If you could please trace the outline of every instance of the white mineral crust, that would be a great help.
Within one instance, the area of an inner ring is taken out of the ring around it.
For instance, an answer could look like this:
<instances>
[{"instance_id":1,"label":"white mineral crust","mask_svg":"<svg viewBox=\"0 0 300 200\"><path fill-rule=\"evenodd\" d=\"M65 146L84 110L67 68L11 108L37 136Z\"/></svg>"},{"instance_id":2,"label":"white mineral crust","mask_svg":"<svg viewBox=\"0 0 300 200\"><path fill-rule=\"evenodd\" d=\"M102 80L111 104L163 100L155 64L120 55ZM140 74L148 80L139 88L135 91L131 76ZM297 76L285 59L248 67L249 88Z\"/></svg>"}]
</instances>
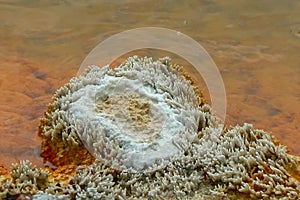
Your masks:
<instances>
[{"instance_id":1,"label":"white mineral crust","mask_svg":"<svg viewBox=\"0 0 300 200\"><path fill-rule=\"evenodd\" d=\"M131 60L132 63L127 63L128 66L125 66L112 70L107 67L97 69L102 71L102 76L94 77L93 84L87 84L72 93L72 102L70 107L68 113L75 122L81 139L93 153L97 158L101 158L107 160L111 160L111 164L115 167L124 167L139 170L145 169L154 164L159 166L163 161L179 154L185 150L196 135L199 121L199 115L197 98L189 82L181 78L179 74L173 69L159 62L146 64L135 60ZM131 111L137 113L137 118L133 118ZM143 107L147 107L146 111L138 111L138 109L143 109ZM130 107L132 103L135 103L133 108ZM89 73L95 73L92 69Z\"/></svg>"}]
</instances>

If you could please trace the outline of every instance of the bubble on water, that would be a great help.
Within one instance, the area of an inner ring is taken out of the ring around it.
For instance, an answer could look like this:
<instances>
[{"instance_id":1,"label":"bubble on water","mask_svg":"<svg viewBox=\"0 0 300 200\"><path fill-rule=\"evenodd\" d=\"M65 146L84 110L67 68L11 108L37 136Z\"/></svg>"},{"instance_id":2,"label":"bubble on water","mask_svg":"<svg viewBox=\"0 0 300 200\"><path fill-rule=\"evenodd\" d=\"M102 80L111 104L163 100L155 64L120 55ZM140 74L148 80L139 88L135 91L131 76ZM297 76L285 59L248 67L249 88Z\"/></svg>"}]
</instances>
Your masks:
<instances>
[{"instance_id":1,"label":"bubble on water","mask_svg":"<svg viewBox=\"0 0 300 200\"><path fill-rule=\"evenodd\" d=\"M293 36L300 38L300 24L298 24L291 26L290 29Z\"/></svg>"}]
</instances>

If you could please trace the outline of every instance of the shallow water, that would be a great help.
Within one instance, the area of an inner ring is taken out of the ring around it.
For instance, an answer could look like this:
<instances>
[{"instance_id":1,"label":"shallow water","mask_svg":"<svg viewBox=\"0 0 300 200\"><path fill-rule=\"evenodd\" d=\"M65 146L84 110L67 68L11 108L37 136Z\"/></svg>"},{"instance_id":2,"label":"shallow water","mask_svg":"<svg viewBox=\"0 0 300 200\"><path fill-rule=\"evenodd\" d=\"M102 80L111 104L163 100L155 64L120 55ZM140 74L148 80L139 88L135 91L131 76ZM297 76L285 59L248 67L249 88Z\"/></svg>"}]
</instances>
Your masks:
<instances>
[{"instance_id":1,"label":"shallow water","mask_svg":"<svg viewBox=\"0 0 300 200\"><path fill-rule=\"evenodd\" d=\"M8 1L0 1L0 100L0 165L9 166L20 159L29 159L37 165L42 165L39 156L40 141L36 134L39 120L56 89L68 82L70 78L76 75L80 65L87 54L100 42L111 35L129 29L148 26L163 27L176 30L188 35L204 46L219 68L223 78L227 94L227 111L226 124L231 125L241 124L245 122L252 123L257 128L272 132L294 154L300 155L300 58L299 54L300 46L300 2L295 0L285 1L235 1L208 0L200 1L135 1L131 0L123 1L103 1L83 0L72 1L64 0L38 2L25 0L12 0ZM142 51L143 55L165 56L165 52ZM208 100L209 94L203 81L200 77L198 82ZM175 61L184 64L182 60L175 56Z\"/></svg>"}]
</instances>

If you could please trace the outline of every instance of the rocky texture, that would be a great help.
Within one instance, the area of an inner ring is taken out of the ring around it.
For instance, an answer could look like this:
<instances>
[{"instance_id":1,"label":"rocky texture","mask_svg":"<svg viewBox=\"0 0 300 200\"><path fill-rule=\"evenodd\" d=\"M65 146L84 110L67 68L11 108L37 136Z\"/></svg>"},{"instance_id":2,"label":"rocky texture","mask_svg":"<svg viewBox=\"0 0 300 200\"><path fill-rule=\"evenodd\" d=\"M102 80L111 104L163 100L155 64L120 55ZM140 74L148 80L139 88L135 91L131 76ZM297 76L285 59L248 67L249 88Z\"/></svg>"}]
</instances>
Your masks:
<instances>
[{"instance_id":1,"label":"rocky texture","mask_svg":"<svg viewBox=\"0 0 300 200\"><path fill-rule=\"evenodd\" d=\"M73 154L68 151L73 150L79 154L83 152L91 156L84 145L80 143L81 132L71 130L76 127L64 112L72 108L70 102L76 102L70 96L70 87L64 87L58 90L41 123L43 145L50 145L49 158L45 157L45 161L50 161L58 166L48 163L53 169L49 169L51 175L39 169L34 169L29 162L22 162L12 167L11 178L2 181L0 190L2 197L8 197L12 195L25 195L29 190L22 190L24 184L30 183L32 198L37 199L167 199L255 199L259 198L268 199L277 199L282 198L299 199L300 191L300 184L295 178L299 179L299 163L296 158L287 154L286 148L282 146L267 132L260 130L256 130L249 124L245 124L241 127L237 126L228 129L219 124L207 104L198 105L195 113L199 113L194 137L188 141L187 147L182 149L182 152L168 158L162 166L153 165L145 170L134 171L130 168L117 168L111 165L110 157L99 157L94 161L88 158L81 163L94 163L89 166L78 166L75 172L76 165L63 165L73 160L64 157ZM136 127L144 126L151 122L153 116L149 115L151 108L149 101L136 94L129 93L123 96L118 92L114 97L129 104L128 114L129 118L133 124L137 123ZM95 96L95 112L114 113L122 114L122 104L118 105L121 111L112 109L111 103L118 104L106 94L100 93ZM90 73L91 77L82 78L80 82L88 85L88 79L95 75ZM100 69L90 68L103 75L108 68ZM50 153L63 151L57 158ZM77 78L71 80L70 84L76 84ZM126 65L129 75L132 66ZM75 158L75 163L79 161L81 155ZM171 103L176 108L181 108L177 104ZM186 101L179 105L190 105ZM56 112L57 108L63 112ZM108 75L116 72L110 71ZM130 60L135 62L137 58Z\"/></svg>"},{"instance_id":2,"label":"rocky texture","mask_svg":"<svg viewBox=\"0 0 300 200\"><path fill-rule=\"evenodd\" d=\"M41 169L39 169L34 166L28 161L20 161L20 163L13 164L11 170L9 179L2 180L2 182L0 185L0 198L6 198L9 196L14 196L22 194L34 194L38 192L38 191L42 191L46 188L48 187L48 180L49 172L45 170Z\"/></svg>"},{"instance_id":3,"label":"rocky texture","mask_svg":"<svg viewBox=\"0 0 300 200\"><path fill-rule=\"evenodd\" d=\"M131 57L117 68L111 69L107 66L102 68L92 66L87 73L77 78L73 78L68 84L58 90L44 117L41 121L39 132L43 139L42 156L48 161L55 165L70 164L77 164L84 161L88 163L92 160L89 153L81 150L84 144L96 158L109 161L111 165L119 169L132 168L132 170L142 170L150 168L154 165L164 165L164 161L183 152L196 135L198 128L201 113L198 109L199 102L196 94L189 81L170 65L169 60L154 61L150 58ZM83 156L87 159L82 160ZM65 160L71 158L73 160Z\"/></svg>"},{"instance_id":4,"label":"rocky texture","mask_svg":"<svg viewBox=\"0 0 300 200\"><path fill-rule=\"evenodd\" d=\"M105 161L97 160L89 167L81 166L77 167L76 174L70 176L64 185L50 177L49 180L43 179L47 187L41 187L40 191L32 197L35 199L41 199L45 198L52 199L213 199L255 199L259 198L266 199L277 199L281 198L298 199L300 192L300 186L298 181L291 176L295 171L299 165L295 158L286 153L285 147L275 145L270 134L260 130L255 130L250 124L246 124L242 127L234 127L228 130L221 130L216 127L207 127L200 131L197 138L193 141L188 149L180 156L171 160L165 167L152 171L148 171L132 173L128 170L119 171L104 163ZM13 170L12 177L19 176L18 180L27 180L26 174L31 174L33 170L26 170L31 168L30 162L24 162L18 168L16 164L14 169L27 169L25 170ZM9 190L5 190L1 195L8 194ZM39 182L33 181L32 183L36 184ZM30 186L35 189L37 186ZM36 189L33 193L37 193Z\"/></svg>"},{"instance_id":5,"label":"rocky texture","mask_svg":"<svg viewBox=\"0 0 300 200\"><path fill-rule=\"evenodd\" d=\"M272 197L287 197L290 199L297 199L299 196L300 186L298 182L288 173L297 167L297 160L286 153L286 147L281 145L275 146L271 135L261 130L254 130L251 124L244 124L243 127L236 126L229 130L224 130L220 132L214 129L208 128L203 131L204 136L200 139L199 154L201 165L206 173L206 177L216 184L214 192L218 195L219 191L223 196L230 190L237 191L253 198L264 198L268 199Z\"/></svg>"}]
</instances>

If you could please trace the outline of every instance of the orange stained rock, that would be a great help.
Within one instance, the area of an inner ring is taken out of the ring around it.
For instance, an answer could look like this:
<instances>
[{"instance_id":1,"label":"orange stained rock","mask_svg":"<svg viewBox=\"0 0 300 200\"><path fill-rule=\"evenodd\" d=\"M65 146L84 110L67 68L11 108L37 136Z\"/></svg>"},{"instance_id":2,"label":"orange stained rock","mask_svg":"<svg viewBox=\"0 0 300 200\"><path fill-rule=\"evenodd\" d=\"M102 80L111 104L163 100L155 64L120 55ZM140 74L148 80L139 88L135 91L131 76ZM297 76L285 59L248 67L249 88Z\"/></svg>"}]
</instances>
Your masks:
<instances>
[{"instance_id":1,"label":"orange stained rock","mask_svg":"<svg viewBox=\"0 0 300 200\"><path fill-rule=\"evenodd\" d=\"M62 187L69 183L70 179L76 174L76 170L78 166L76 165L63 165L65 166L60 166L56 169L55 170L50 168L44 168L50 172L49 181L51 183L55 184L59 183Z\"/></svg>"},{"instance_id":2,"label":"orange stained rock","mask_svg":"<svg viewBox=\"0 0 300 200\"><path fill-rule=\"evenodd\" d=\"M0 176L2 175L6 175L10 172L2 165L0 165Z\"/></svg>"},{"instance_id":3,"label":"orange stained rock","mask_svg":"<svg viewBox=\"0 0 300 200\"><path fill-rule=\"evenodd\" d=\"M57 143L43 139L43 142L41 154L44 160L44 163L49 162L55 166L59 167L60 166L68 165L72 164L77 165L92 164L95 159L84 146L84 145L81 144L77 146L67 146L61 143Z\"/></svg>"}]
</instances>

